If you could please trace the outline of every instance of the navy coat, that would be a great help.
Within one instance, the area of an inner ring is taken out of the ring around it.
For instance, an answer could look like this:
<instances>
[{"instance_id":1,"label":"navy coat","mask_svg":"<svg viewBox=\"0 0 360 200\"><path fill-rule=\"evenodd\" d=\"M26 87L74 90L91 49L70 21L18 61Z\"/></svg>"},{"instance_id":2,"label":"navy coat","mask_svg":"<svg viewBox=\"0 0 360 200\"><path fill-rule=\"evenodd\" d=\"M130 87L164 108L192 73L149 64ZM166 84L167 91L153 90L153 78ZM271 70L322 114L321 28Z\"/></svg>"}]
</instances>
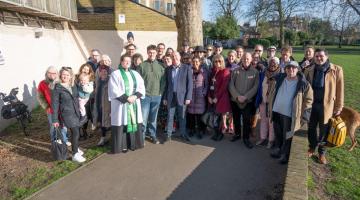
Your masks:
<instances>
[{"instance_id":1,"label":"navy coat","mask_svg":"<svg viewBox=\"0 0 360 200\"><path fill-rule=\"evenodd\" d=\"M184 105L186 99L187 100L192 100L193 86L193 74L191 66L186 64L181 64L179 68L178 75L178 81L176 90L177 92L177 105ZM168 104L167 104L169 108L173 99L173 97L174 87L172 79L172 74L173 66L171 66L166 68L165 76L166 80L164 95L164 100L167 100Z\"/></svg>"}]
</instances>

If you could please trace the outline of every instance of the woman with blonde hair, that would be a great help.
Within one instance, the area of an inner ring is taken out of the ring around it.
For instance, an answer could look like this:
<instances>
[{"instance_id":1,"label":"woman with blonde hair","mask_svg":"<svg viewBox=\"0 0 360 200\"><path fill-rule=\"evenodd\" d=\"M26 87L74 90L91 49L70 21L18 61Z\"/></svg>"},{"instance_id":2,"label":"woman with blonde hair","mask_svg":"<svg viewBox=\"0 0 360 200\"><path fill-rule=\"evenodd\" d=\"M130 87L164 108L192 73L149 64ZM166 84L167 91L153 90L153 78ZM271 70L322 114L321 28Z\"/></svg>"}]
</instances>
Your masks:
<instances>
[{"instance_id":1,"label":"woman with blonde hair","mask_svg":"<svg viewBox=\"0 0 360 200\"><path fill-rule=\"evenodd\" d=\"M74 82L74 75L72 69L69 67L62 67L60 71L60 82L56 84L54 89L52 93L52 106L53 110L52 117L53 126L56 128L60 126L65 126L71 130L72 134L71 138L72 148L72 154L73 152L72 160L81 163L87 160L82 156L83 152L78 148L79 132L80 128L80 115L78 97L79 96L77 88Z\"/></svg>"},{"instance_id":2,"label":"woman with blonde hair","mask_svg":"<svg viewBox=\"0 0 360 200\"><path fill-rule=\"evenodd\" d=\"M213 65L212 72L210 78L208 101L209 105L215 107L215 112L221 115L220 129L216 133L212 138L213 140L218 141L223 138L223 133L230 132L234 132L233 122L232 118L230 100L228 89L230 78L230 71L227 67L226 69L224 59L221 55L214 55L213 60ZM229 119L229 126L226 124Z\"/></svg>"}]
</instances>

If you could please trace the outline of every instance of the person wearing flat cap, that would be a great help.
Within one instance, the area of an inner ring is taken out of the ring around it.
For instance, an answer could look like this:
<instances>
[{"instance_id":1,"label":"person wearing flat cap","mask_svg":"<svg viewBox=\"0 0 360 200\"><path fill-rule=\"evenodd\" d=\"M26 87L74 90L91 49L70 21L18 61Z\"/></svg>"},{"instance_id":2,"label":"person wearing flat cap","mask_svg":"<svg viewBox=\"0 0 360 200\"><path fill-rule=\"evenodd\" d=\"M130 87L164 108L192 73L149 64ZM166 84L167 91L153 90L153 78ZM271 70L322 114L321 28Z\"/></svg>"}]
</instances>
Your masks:
<instances>
[{"instance_id":1,"label":"person wearing flat cap","mask_svg":"<svg viewBox=\"0 0 360 200\"><path fill-rule=\"evenodd\" d=\"M278 159L281 164L287 164L289 157L292 138L295 132L301 128L305 123L309 122L313 98L313 91L310 84L306 79L303 73L300 72L299 64L295 61L291 61L285 65L285 73L279 73L274 78L275 81L274 88L267 90L270 91L268 99L268 111L270 115L270 118L273 124L275 135L275 148L273 152L271 152L271 157Z\"/></svg>"},{"instance_id":2,"label":"person wearing flat cap","mask_svg":"<svg viewBox=\"0 0 360 200\"><path fill-rule=\"evenodd\" d=\"M267 48L267 57L268 59L273 58L276 56L276 52L277 48L275 46L271 46Z\"/></svg>"}]
</instances>

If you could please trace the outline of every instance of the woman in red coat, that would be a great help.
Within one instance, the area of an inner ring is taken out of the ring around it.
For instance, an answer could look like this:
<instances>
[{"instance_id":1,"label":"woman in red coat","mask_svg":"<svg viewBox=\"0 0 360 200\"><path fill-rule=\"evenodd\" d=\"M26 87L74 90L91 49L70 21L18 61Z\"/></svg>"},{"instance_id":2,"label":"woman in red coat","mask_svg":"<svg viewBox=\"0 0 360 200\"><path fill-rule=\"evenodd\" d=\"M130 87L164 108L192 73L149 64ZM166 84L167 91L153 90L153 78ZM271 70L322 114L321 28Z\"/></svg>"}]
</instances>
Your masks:
<instances>
[{"instance_id":1,"label":"woman in red coat","mask_svg":"<svg viewBox=\"0 0 360 200\"><path fill-rule=\"evenodd\" d=\"M223 133L227 132L232 133L234 132L232 115L231 113L230 96L229 98L228 86L230 79L230 70L225 67L225 63L223 57L220 55L215 55L213 58L213 65L212 72L210 78L210 88L208 99L210 106L215 106L215 112L221 115L220 130L211 138L217 141L223 139ZM230 121L228 126L227 121Z\"/></svg>"}]
</instances>

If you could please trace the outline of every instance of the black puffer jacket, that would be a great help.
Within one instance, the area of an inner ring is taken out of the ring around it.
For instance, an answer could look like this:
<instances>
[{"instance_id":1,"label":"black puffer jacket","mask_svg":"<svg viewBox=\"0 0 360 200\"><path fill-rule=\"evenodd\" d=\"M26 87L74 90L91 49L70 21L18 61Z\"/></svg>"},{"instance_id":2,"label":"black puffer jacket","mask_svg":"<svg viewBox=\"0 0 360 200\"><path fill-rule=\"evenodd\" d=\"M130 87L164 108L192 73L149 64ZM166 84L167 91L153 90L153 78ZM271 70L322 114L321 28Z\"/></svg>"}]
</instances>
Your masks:
<instances>
[{"instance_id":1,"label":"black puffer jacket","mask_svg":"<svg viewBox=\"0 0 360 200\"><path fill-rule=\"evenodd\" d=\"M80 115L78 97L78 93L76 85L72 87L72 94L64 87L60 84L58 84L60 83L56 84L54 89L52 92L52 98L51 96L52 103L52 107L54 111L52 115L52 117L53 123L57 122L63 124L68 128L79 127L80 125Z\"/></svg>"}]
</instances>

